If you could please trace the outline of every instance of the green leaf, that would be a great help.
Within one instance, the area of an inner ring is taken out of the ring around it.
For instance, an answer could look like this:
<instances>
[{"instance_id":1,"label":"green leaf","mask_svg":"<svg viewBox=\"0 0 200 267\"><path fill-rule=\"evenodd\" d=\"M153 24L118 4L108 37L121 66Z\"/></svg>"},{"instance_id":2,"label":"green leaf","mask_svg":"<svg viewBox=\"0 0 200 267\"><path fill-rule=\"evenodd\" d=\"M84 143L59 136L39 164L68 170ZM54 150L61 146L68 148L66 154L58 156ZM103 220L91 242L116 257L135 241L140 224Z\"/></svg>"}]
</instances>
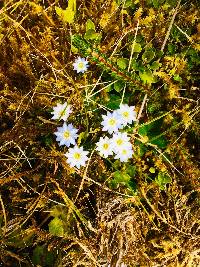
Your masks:
<instances>
[{"instance_id":1,"label":"green leaf","mask_svg":"<svg viewBox=\"0 0 200 267\"><path fill-rule=\"evenodd\" d=\"M71 10L73 9L68 8L65 10L62 9L58 7L55 7L56 12L57 14L64 23L73 23L75 14L75 11Z\"/></svg>"},{"instance_id":2,"label":"green leaf","mask_svg":"<svg viewBox=\"0 0 200 267\"><path fill-rule=\"evenodd\" d=\"M84 34L84 38L87 40L93 40L100 41L102 37L102 34L100 33L96 33L95 30L91 29L89 30Z\"/></svg>"},{"instance_id":3,"label":"green leaf","mask_svg":"<svg viewBox=\"0 0 200 267\"><path fill-rule=\"evenodd\" d=\"M171 177L166 173L160 172L159 173L156 179L155 180L157 184L158 184L161 190L165 190L167 184L171 183L172 181Z\"/></svg>"},{"instance_id":4,"label":"green leaf","mask_svg":"<svg viewBox=\"0 0 200 267\"><path fill-rule=\"evenodd\" d=\"M166 0L166 3L172 6L173 7L175 7L177 4L177 0Z\"/></svg>"},{"instance_id":5,"label":"green leaf","mask_svg":"<svg viewBox=\"0 0 200 267\"><path fill-rule=\"evenodd\" d=\"M58 16L61 17L62 17L64 9L63 11L63 9L59 7L55 7L55 10Z\"/></svg>"},{"instance_id":6,"label":"green leaf","mask_svg":"<svg viewBox=\"0 0 200 267\"><path fill-rule=\"evenodd\" d=\"M43 255L44 255L44 247L42 246L37 246L33 251L33 255L32 260L35 265L37 265L41 263Z\"/></svg>"},{"instance_id":7,"label":"green leaf","mask_svg":"<svg viewBox=\"0 0 200 267\"><path fill-rule=\"evenodd\" d=\"M126 185L127 187L130 180L131 177L126 173L125 172L117 171L113 174L113 179L111 181L111 185L113 188L117 188L119 184Z\"/></svg>"},{"instance_id":8,"label":"green leaf","mask_svg":"<svg viewBox=\"0 0 200 267\"><path fill-rule=\"evenodd\" d=\"M132 177L135 177L136 173L136 166L128 165L126 169L126 173Z\"/></svg>"},{"instance_id":9,"label":"green leaf","mask_svg":"<svg viewBox=\"0 0 200 267\"><path fill-rule=\"evenodd\" d=\"M131 0L125 0L124 7L125 8L131 7L133 5L133 1Z\"/></svg>"},{"instance_id":10,"label":"green leaf","mask_svg":"<svg viewBox=\"0 0 200 267\"><path fill-rule=\"evenodd\" d=\"M174 55L176 51L176 46L175 45L170 43L171 44L168 44L167 48L170 55Z\"/></svg>"},{"instance_id":11,"label":"green leaf","mask_svg":"<svg viewBox=\"0 0 200 267\"><path fill-rule=\"evenodd\" d=\"M137 59L132 59L131 66L132 71L133 70L137 70L137 72L140 68L138 61L135 60Z\"/></svg>"},{"instance_id":12,"label":"green leaf","mask_svg":"<svg viewBox=\"0 0 200 267\"><path fill-rule=\"evenodd\" d=\"M147 136L149 139L148 141L149 143L157 145L160 149L166 148L167 144L168 144L167 140L163 134L162 136L162 133L161 128L163 123L163 119L161 116L161 118L159 117L158 119L154 119L154 120L146 124L140 126L138 132L140 134L145 137Z\"/></svg>"},{"instance_id":13,"label":"green leaf","mask_svg":"<svg viewBox=\"0 0 200 267\"><path fill-rule=\"evenodd\" d=\"M156 52L156 56L157 58L161 58L164 54L164 52L160 50L157 50Z\"/></svg>"},{"instance_id":14,"label":"green leaf","mask_svg":"<svg viewBox=\"0 0 200 267\"><path fill-rule=\"evenodd\" d=\"M133 52L137 52L138 53L142 51L142 48L140 44L139 43L135 43L133 48Z\"/></svg>"},{"instance_id":15,"label":"green leaf","mask_svg":"<svg viewBox=\"0 0 200 267\"><path fill-rule=\"evenodd\" d=\"M85 140L88 136L88 132L87 131L83 131L85 132L81 132L79 135L77 143L79 147L81 143L81 142Z\"/></svg>"},{"instance_id":16,"label":"green leaf","mask_svg":"<svg viewBox=\"0 0 200 267\"><path fill-rule=\"evenodd\" d=\"M150 166L149 172L153 174L155 173L155 168L151 167Z\"/></svg>"},{"instance_id":17,"label":"green leaf","mask_svg":"<svg viewBox=\"0 0 200 267\"><path fill-rule=\"evenodd\" d=\"M89 29L89 31L88 29L84 35L84 39L88 40L93 38L93 35L97 34L95 33L97 32L93 29Z\"/></svg>"},{"instance_id":18,"label":"green leaf","mask_svg":"<svg viewBox=\"0 0 200 267\"><path fill-rule=\"evenodd\" d=\"M51 146L53 142L53 139L51 134L49 133L43 136L41 136L41 142L43 143L47 146Z\"/></svg>"},{"instance_id":19,"label":"green leaf","mask_svg":"<svg viewBox=\"0 0 200 267\"><path fill-rule=\"evenodd\" d=\"M59 7L55 7L56 12L57 14L64 23L70 23L70 24L74 22L74 18L76 11L76 0L69 0L68 2L68 6L64 11L63 9Z\"/></svg>"},{"instance_id":20,"label":"green leaf","mask_svg":"<svg viewBox=\"0 0 200 267\"><path fill-rule=\"evenodd\" d=\"M152 139L154 140L149 140L150 143L156 145L160 148L162 149L166 148L166 147L168 143L166 138L164 137L166 136L161 136L157 138Z\"/></svg>"},{"instance_id":21,"label":"green leaf","mask_svg":"<svg viewBox=\"0 0 200 267\"><path fill-rule=\"evenodd\" d=\"M148 150L146 145L140 142L138 142L138 148L137 146L138 152L138 154L141 158L147 151Z\"/></svg>"},{"instance_id":22,"label":"green leaf","mask_svg":"<svg viewBox=\"0 0 200 267\"><path fill-rule=\"evenodd\" d=\"M68 0L68 8L72 9L72 10L76 11L76 0Z\"/></svg>"},{"instance_id":23,"label":"green leaf","mask_svg":"<svg viewBox=\"0 0 200 267\"><path fill-rule=\"evenodd\" d=\"M165 1L166 0L152 0L152 2L155 8L159 8Z\"/></svg>"},{"instance_id":24,"label":"green leaf","mask_svg":"<svg viewBox=\"0 0 200 267\"><path fill-rule=\"evenodd\" d=\"M145 72L139 72L139 75L141 79L144 83L151 84L156 82L156 78L155 78L150 70L146 70Z\"/></svg>"},{"instance_id":25,"label":"green leaf","mask_svg":"<svg viewBox=\"0 0 200 267\"><path fill-rule=\"evenodd\" d=\"M94 30L95 32L95 24L91 21L93 20L88 19L86 23L86 32L90 30Z\"/></svg>"},{"instance_id":26,"label":"green leaf","mask_svg":"<svg viewBox=\"0 0 200 267\"><path fill-rule=\"evenodd\" d=\"M39 245L35 247L33 251L32 261L35 266L43 266L50 267L54 266L54 256L53 252L49 251L48 250L45 246L39 246Z\"/></svg>"},{"instance_id":27,"label":"green leaf","mask_svg":"<svg viewBox=\"0 0 200 267\"><path fill-rule=\"evenodd\" d=\"M100 102L107 107L113 110L118 109L120 105L121 101L121 95L119 95L116 93L110 93L108 96L110 97L105 101ZM124 101L123 102L124 104L128 104L130 100L131 95L132 94L127 92L124 97Z\"/></svg>"},{"instance_id":28,"label":"green leaf","mask_svg":"<svg viewBox=\"0 0 200 267\"><path fill-rule=\"evenodd\" d=\"M156 70L160 68L161 65L162 64L156 61L155 61L151 64L150 68L153 70Z\"/></svg>"},{"instance_id":29,"label":"green leaf","mask_svg":"<svg viewBox=\"0 0 200 267\"><path fill-rule=\"evenodd\" d=\"M107 85L105 89L106 92L111 92L109 91L113 90L114 86L114 84L110 83L112 84Z\"/></svg>"},{"instance_id":30,"label":"green leaf","mask_svg":"<svg viewBox=\"0 0 200 267\"><path fill-rule=\"evenodd\" d=\"M117 65L118 65L120 69L126 69L128 65L128 60L123 58L119 58L117 61Z\"/></svg>"},{"instance_id":31,"label":"green leaf","mask_svg":"<svg viewBox=\"0 0 200 267\"><path fill-rule=\"evenodd\" d=\"M63 206L59 205L56 205L52 207L50 211L50 215L54 217L57 217L62 215L63 211Z\"/></svg>"},{"instance_id":32,"label":"green leaf","mask_svg":"<svg viewBox=\"0 0 200 267\"><path fill-rule=\"evenodd\" d=\"M49 225L49 231L52 235L57 236L63 236L64 234L64 232L63 221L57 217L56 217L49 223L48 227Z\"/></svg>"},{"instance_id":33,"label":"green leaf","mask_svg":"<svg viewBox=\"0 0 200 267\"><path fill-rule=\"evenodd\" d=\"M161 132L160 128L161 128L163 122L163 118L158 118L160 119L155 119L152 121L150 121L150 122L140 126L139 129L138 133L144 136L146 136L151 137L151 138L156 136L160 134Z\"/></svg>"},{"instance_id":34,"label":"green leaf","mask_svg":"<svg viewBox=\"0 0 200 267\"><path fill-rule=\"evenodd\" d=\"M173 78L175 81L182 82L182 78L177 74L176 73L173 77Z\"/></svg>"},{"instance_id":35,"label":"green leaf","mask_svg":"<svg viewBox=\"0 0 200 267\"><path fill-rule=\"evenodd\" d=\"M91 21L93 20L88 19L86 23L86 33L84 34L84 38L87 40L94 40L98 42L100 42L100 41L102 37L102 33L97 33L95 28L95 24Z\"/></svg>"},{"instance_id":36,"label":"green leaf","mask_svg":"<svg viewBox=\"0 0 200 267\"><path fill-rule=\"evenodd\" d=\"M125 183L129 182L130 178L130 177L127 173L119 171L116 171L113 176L116 182L121 183Z\"/></svg>"},{"instance_id":37,"label":"green leaf","mask_svg":"<svg viewBox=\"0 0 200 267\"><path fill-rule=\"evenodd\" d=\"M113 178L110 184L113 188L117 188L120 184L126 186L126 188L130 190L133 193L135 193L137 189L137 184L135 180L131 179L130 173L132 172L133 175L135 175L135 166L130 166L129 164L129 170L127 169L128 170L121 172L123 171L117 171L113 174ZM129 172L129 175L128 173Z\"/></svg>"},{"instance_id":38,"label":"green leaf","mask_svg":"<svg viewBox=\"0 0 200 267\"><path fill-rule=\"evenodd\" d=\"M159 135L149 140L149 144L150 143L154 145L158 145L157 146L162 149L166 148L166 147L168 143L168 142L164 135L160 134L162 135Z\"/></svg>"},{"instance_id":39,"label":"green leaf","mask_svg":"<svg viewBox=\"0 0 200 267\"><path fill-rule=\"evenodd\" d=\"M133 193L136 193L137 189L137 184L135 180L131 180L128 182L128 186L129 190Z\"/></svg>"},{"instance_id":40,"label":"green leaf","mask_svg":"<svg viewBox=\"0 0 200 267\"><path fill-rule=\"evenodd\" d=\"M152 50L147 50L143 53L142 58L142 60L147 63L151 61L155 56L155 52Z\"/></svg>"},{"instance_id":41,"label":"green leaf","mask_svg":"<svg viewBox=\"0 0 200 267\"><path fill-rule=\"evenodd\" d=\"M115 91L119 92L122 91L125 85L124 82L120 81L116 81L118 82L114 83L114 87Z\"/></svg>"},{"instance_id":42,"label":"green leaf","mask_svg":"<svg viewBox=\"0 0 200 267\"><path fill-rule=\"evenodd\" d=\"M116 2L118 5L122 4L124 8L127 8L133 5L134 5L132 0L116 0Z\"/></svg>"},{"instance_id":43,"label":"green leaf","mask_svg":"<svg viewBox=\"0 0 200 267\"><path fill-rule=\"evenodd\" d=\"M118 109L121 102L121 97L117 95L113 94L110 94L110 98L108 103L106 103L106 106L111 109L114 109L112 110Z\"/></svg>"},{"instance_id":44,"label":"green leaf","mask_svg":"<svg viewBox=\"0 0 200 267\"><path fill-rule=\"evenodd\" d=\"M63 21L66 22L70 23L71 25L74 21L75 11L70 8L66 8L68 9L64 10L63 15Z\"/></svg>"},{"instance_id":45,"label":"green leaf","mask_svg":"<svg viewBox=\"0 0 200 267\"><path fill-rule=\"evenodd\" d=\"M78 54L79 52L78 48L74 47L76 46L71 45L71 50L74 54Z\"/></svg>"}]
</instances>

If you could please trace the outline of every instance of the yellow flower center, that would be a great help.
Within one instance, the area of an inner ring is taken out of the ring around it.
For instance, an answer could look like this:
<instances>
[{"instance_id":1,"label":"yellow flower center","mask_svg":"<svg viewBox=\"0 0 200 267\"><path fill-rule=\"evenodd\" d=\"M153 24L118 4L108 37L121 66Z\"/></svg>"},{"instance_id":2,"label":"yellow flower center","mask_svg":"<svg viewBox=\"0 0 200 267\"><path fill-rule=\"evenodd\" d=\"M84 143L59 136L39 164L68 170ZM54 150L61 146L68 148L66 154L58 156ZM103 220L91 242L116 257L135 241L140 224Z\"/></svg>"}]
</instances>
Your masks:
<instances>
[{"instance_id":1,"label":"yellow flower center","mask_svg":"<svg viewBox=\"0 0 200 267\"><path fill-rule=\"evenodd\" d=\"M81 154L77 152L75 153L74 154L74 159L79 160L81 158Z\"/></svg>"},{"instance_id":2,"label":"yellow flower center","mask_svg":"<svg viewBox=\"0 0 200 267\"><path fill-rule=\"evenodd\" d=\"M83 62L79 62L81 63L78 63L78 67L81 69L85 68L84 67L84 63Z\"/></svg>"},{"instance_id":3,"label":"yellow flower center","mask_svg":"<svg viewBox=\"0 0 200 267\"><path fill-rule=\"evenodd\" d=\"M116 124L116 120L114 119L110 119L109 121L109 125L112 126L114 126Z\"/></svg>"},{"instance_id":4,"label":"yellow flower center","mask_svg":"<svg viewBox=\"0 0 200 267\"><path fill-rule=\"evenodd\" d=\"M64 136L66 139L70 137L70 133L67 129L67 131L65 131Z\"/></svg>"},{"instance_id":5,"label":"yellow flower center","mask_svg":"<svg viewBox=\"0 0 200 267\"><path fill-rule=\"evenodd\" d=\"M122 150L122 154L125 155L127 154L127 150L123 149L125 150Z\"/></svg>"},{"instance_id":6,"label":"yellow flower center","mask_svg":"<svg viewBox=\"0 0 200 267\"><path fill-rule=\"evenodd\" d=\"M123 144L123 140L122 139L118 139L116 143L118 144L116 145L120 145L119 146Z\"/></svg>"},{"instance_id":7,"label":"yellow flower center","mask_svg":"<svg viewBox=\"0 0 200 267\"><path fill-rule=\"evenodd\" d=\"M109 145L105 143L104 145L103 143L103 148L106 149L108 149Z\"/></svg>"},{"instance_id":8,"label":"yellow flower center","mask_svg":"<svg viewBox=\"0 0 200 267\"><path fill-rule=\"evenodd\" d=\"M123 112L123 116L126 118L130 117L129 116L129 114L126 110L126 112Z\"/></svg>"}]
</instances>

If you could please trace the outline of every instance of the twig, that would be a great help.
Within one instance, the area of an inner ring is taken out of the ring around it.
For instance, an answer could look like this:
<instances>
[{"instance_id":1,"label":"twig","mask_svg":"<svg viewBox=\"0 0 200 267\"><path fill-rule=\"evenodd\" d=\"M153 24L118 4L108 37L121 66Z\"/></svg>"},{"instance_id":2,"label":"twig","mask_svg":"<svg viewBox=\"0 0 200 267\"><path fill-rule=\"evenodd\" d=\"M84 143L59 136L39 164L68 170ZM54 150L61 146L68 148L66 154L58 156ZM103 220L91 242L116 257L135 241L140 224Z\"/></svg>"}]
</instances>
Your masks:
<instances>
[{"instance_id":1,"label":"twig","mask_svg":"<svg viewBox=\"0 0 200 267\"><path fill-rule=\"evenodd\" d=\"M163 52L166 45L168 39L173 25L176 15L177 15L179 6L180 6L181 0L179 0L176 7L170 23L168 30L163 43L161 48L161 52L162 50Z\"/></svg>"},{"instance_id":2,"label":"twig","mask_svg":"<svg viewBox=\"0 0 200 267\"><path fill-rule=\"evenodd\" d=\"M136 39L139 27L139 20L138 20L135 33L134 40L132 46L131 54L129 62L128 71L129 73L130 70L132 59L135 46L136 42Z\"/></svg>"},{"instance_id":3,"label":"twig","mask_svg":"<svg viewBox=\"0 0 200 267\"><path fill-rule=\"evenodd\" d=\"M147 94L145 94L141 107L137 117L137 122L140 122L139 121L139 120L142 114L144 107L145 104L147 100ZM139 123L137 123L137 124L138 124Z\"/></svg>"},{"instance_id":4,"label":"twig","mask_svg":"<svg viewBox=\"0 0 200 267\"><path fill-rule=\"evenodd\" d=\"M5 235L7 227L7 220L5 208L1 195L0 196L0 201L2 208L4 219L4 235Z\"/></svg>"},{"instance_id":5,"label":"twig","mask_svg":"<svg viewBox=\"0 0 200 267\"><path fill-rule=\"evenodd\" d=\"M76 202L80 193L83 188L84 182L87 175L87 171L90 164L91 159L93 154L95 150L93 150L90 155L90 157L86 166L83 176L79 189L75 199L74 204Z\"/></svg>"}]
</instances>

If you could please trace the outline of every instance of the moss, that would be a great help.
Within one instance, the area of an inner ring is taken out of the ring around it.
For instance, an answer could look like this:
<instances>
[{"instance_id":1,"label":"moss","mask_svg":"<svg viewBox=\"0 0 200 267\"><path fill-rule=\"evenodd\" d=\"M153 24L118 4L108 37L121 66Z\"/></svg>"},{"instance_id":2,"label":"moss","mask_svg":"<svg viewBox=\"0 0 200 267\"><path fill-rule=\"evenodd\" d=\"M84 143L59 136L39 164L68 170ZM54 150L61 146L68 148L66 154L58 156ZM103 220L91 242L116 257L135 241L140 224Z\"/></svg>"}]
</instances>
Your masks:
<instances>
[{"instance_id":1,"label":"moss","mask_svg":"<svg viewBox=\"0 0 200 267\"><path fill-rule=\"evenodd\" d=\"M0 56L0 153L1 189L0 202L2 209L0 213L0 233L1 237L0 258L3 266L30 266L39 264L43 266L102 266L105 262L115 266L120 261L130 266L199 266L199 179L199 105L198 101L199 87L200 42L199 11L198 1L183 1L175 17L166 45L162 46L178 1L96 1L78 1L74 23L64 23L55 10L55 6L66 9L70 1L1 1ZM91 151L101 134L100 127L100 119L104 111L100 107L117 109L123 96L125 104L135 105L138 114L144 100L144 104L138 125L129 127L135 154L128 164L105 160L94 152L86 173L70 168L65 159L66 148L59 147L53 134L62 123L50 120L52 108L58 102L66 101L72 106L73 112L70 120L82 134L79 142ZM73 62L82 52L86 52L91 65L85 75L78 75L73 69ZM62 235L53 235L49 228L53 220L63 222ZM82 46L84 39L71 46L71 34L87 39L89 50ZM92 37L85 34L88 21L93 25ZM102 89L105 85L116 81L117 85ZM97 51L99 56L95 57L92 52ZM117 183L116 173L121 174ZM133 49L135 41L138 49ZM130 56L133 62L129 67ZM134 168L134 175L129 174ZM123 176L130 179L123 181Z\"/></svg>"}]
</instances>

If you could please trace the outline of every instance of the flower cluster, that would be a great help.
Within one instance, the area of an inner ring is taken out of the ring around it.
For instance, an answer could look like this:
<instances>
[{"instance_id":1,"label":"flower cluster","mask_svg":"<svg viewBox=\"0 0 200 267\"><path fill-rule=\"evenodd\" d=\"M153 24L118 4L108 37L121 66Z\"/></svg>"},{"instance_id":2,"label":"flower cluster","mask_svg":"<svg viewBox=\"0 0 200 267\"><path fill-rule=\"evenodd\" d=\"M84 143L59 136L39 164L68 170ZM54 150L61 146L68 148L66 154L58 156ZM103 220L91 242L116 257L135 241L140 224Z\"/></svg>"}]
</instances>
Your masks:
<instances>
[{"instance_id":1,"label":"flower cluster","mask_svg":"<svg viewBox=\"0 0 200 267\"><path fill-rule=\"evenodd\" d=\"M102 157L106 158L113 155L115 159L118 159L122 162L126 162L132 157L133 153L132 145L130 142L130 138L126 132L119 131L126 126L136 120L136 113L134 110L134 106L129 106L126 104L121 104L119 109L112 112L108 112L107 115L103 115L101 124L102 126L102 131L108 132L112 137L105 136L100 138L96 145L96 150ZM57 128L57 130L54 134L56 135L56 140L60 146L65 146L69 148L67 153L65 155L67 158L67 162L71 167L75 167L79 168L85 165L88 160L89 151L84 151L83 147L79 147L76 143L78 136L78 130L71 123L67 123L68 118L72 112L70 107L67 103L61 104L58 103L53 109L52 115L53 115L52 119L63 120L64 122L62 126Z\"/></svg>"},{"instance_id":2,"label":"flower cluster","mask_svg":"<svg viewBox=\"0 0 200 267\"><path fill-rule=\"evenodd\" d=\"M107 112L107 115L102 115L102 131L108 132L108 134L112 136L110 137L105 136L100 138L96 145L96 150L102 157L106 158L113 155L115 159L118 159L122 162L126 162L132 157L133 153L132 145L130 141L130 138L126 132L119 131L126 126L133 123L136 119L136 113L133 106L129 106L126 104L121 104L119 109L112 112ZM70 123L67 124L67 120L72 112L70 105L66 103L60 104L59 102L53 109L52 115L53 115L52 119L59 120L63 120L64 122L62 126L57 128L57 130L54 134L56 135L56 140L60 146L65 146L69 148L67 153L65 155L67 158L67 162L71 167L75 167L79 168L85 165L88 160L89 151L84 151L83 147L79 147L76 143L78 136L78 130ZM73 65L78 74L80 72L84 73L88 67L88 62L86 59L78 57Z\"/></svg>"},{"instance_id":3,"label":"flower cluster","mask_svg":"<svg viewBox=\"0 0 200 267\"><path fill-rule=\"evenodd\" d=\"M68 124L66 122L71 112L71 107L67 103L61 104L58 103L53 109L52 115L53 114L52 120L53 119L59 120L63 120L64 122L62 127L58 127L56 133L55 131L56 138L56 142L57 140L60 146L66 145L64 146L68 147L70 147L69 150L68 151L65 155L67 158L67 162L71 167L75 167L80 168L81 166L85 166L86 162L89 158L87 156L89 152L83 150L83 147L78 147L76 144L76 140L78 137L78 129L77 129L71 124L72 123ZM71 147L72 144L75 147Z\"/></svg>"},{"instance_id":4,"label":"flower cluster","mask_svg":"<svg viewBox=\"0 0 200 267\"><path fill-rule=\"evenodd\" d=\"M102 137L101 136L96 149L99 152L100 156L107 158L108 156L112 156L114 153L114 159L118 159L122 162L126 162L132 157L133 153L132 144L131 146L130 139L126 132L121 132L119 131L129 124L132 124L133 121L136 121L136 113L134 110L134 106L129 106L126 104L121 104L119 109L112 112L113 113L109 112L107 114L102 116L103 120L101 124L103 126L102 130L107 132L113 136L110 138L106 137L108 136Z\"/></svg>"},{"instance_id":5,"label":"flower cluster","mask_svg":"<svg viewBox=\"0 0 200 267\"><path fill-rule=\"evenodd\" d=\"M76 139L78 138L78 129L77 129L71 124L72 123L68 124L66 122L72 111L71 110L71 106L66 103L62 104L58 103L57 106L53 107L53 110L52 115L53 115L52 119L57 120L63 120L64 122L62 127L58 127L56 132L54 133L56 136L56 140L59 144L61 146L65 145L65 146L69 148L68 152L64 155L67 157L67 162L71 167L75 167L80 168L81 166L85 166L86 162L87 162L88 158L87 156L89 152L83 150L83 147L79 147L76 143ZM79 73L84 73L88 68L88 61L84 58L78 57L73 64L74 70L76 70L78 74ZM75 147L70 147L72 145Z\"/></svg>"}]
</instances>

